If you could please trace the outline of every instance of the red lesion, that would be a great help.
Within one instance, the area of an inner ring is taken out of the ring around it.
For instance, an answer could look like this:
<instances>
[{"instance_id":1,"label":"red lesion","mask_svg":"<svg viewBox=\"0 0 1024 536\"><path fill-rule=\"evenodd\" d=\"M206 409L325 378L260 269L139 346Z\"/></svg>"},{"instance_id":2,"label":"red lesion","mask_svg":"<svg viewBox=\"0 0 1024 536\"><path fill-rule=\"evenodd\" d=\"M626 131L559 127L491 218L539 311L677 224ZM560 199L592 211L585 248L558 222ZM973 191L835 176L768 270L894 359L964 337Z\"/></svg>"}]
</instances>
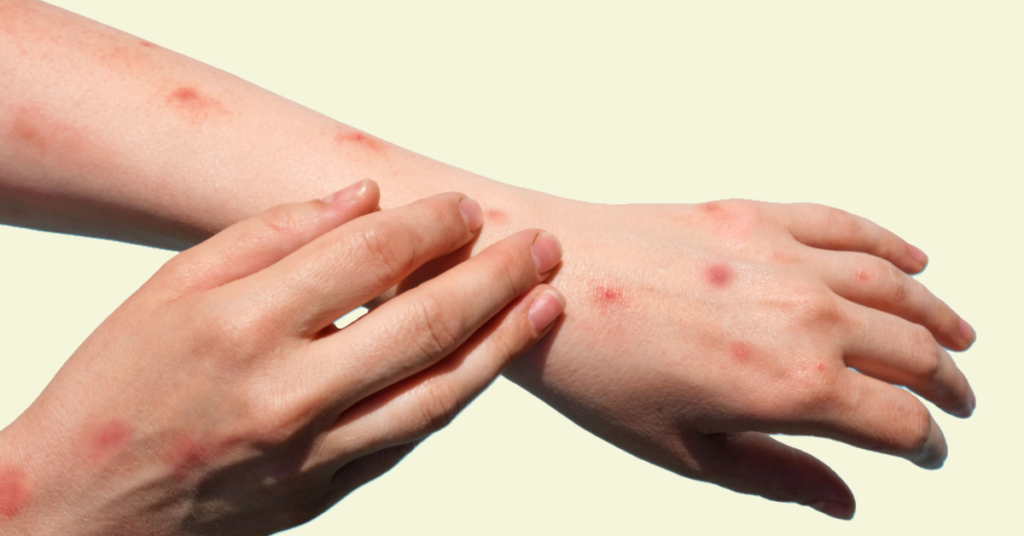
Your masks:
<instances>
[{"instance_id":1,"label":"red lesion","mask_svg":"<svg viewBox=\"0 0 1024 536\"><path fill-rule=\"evenodd\" d=\"M22 470L14 467L0 466L0 520L14 518L21 512L28 503L30 499L27 474Z\"/></svg>"},{"instance_id":2,"label":"red lesion","mask_svg":"<svg viewBox=\"0 0 1024 536\"><path fill-rule=\"evenodd\" d=\"M387 144L382 140L364 132L346 127L344 127L334 136L334 141L339 144L345 146L355 145L366 149L375 153L381 153L387 149Z\"/></svg>"},{"instance_id":3,"label":"red lesion","mask_svg":"<svg viewBox=\"0 0 1024 536\"><path fill-rule=\"evenodd\" d=\"M165 102L182 113L190 120L194 122L206 121L212 117L228 114L228 109L218 100L201 92L197 88L189 86L180 86L167 95Z\"/></svg>"},{"instance_id":4,"label":"red lesion","mask_svg":"<svg viewBox=\"0 0 1024 536\"><path fill-rule=\"evenodd\" d=\"M131 426L119 419L111 419L100 426L91 435L88 446L88 459L95 464L100 464L122 453L127 447L130 441L133 430Z\"/></svg>"},{"instance_id":5,"label":"red lesion","mask_svg":"<svg viewBox=\"0 0 1024 536\"><path fill-rule=\"evenodd\" d=\"M744 343L740 342L733 342L729 348L729 353L736 361L743 362L747 361L750 357L751 353L750 347Z\"/></svg>"},{"instance_id":6,"label":"red lesion","mask_svg":"<svg viewBox=\"0 0 1024 536\"><path fill-rule=\"evenodd\" d=\"M184 480L194 471L208 464L214 456L214 450L210 444L206 444L187 434L177 434L170 441L164 451L162 458L171 468L176 479Z\"/></svg>"},{"instance_id":7,"label":"red lesion","mask_svg":"<svg viewBox=\"0 0 1024 536\"><path fill-rule=\"evenodd\" d=\"M824 362L820 362L820 361L816 363L816 369L819 371L824 371L826 368L826 366Z\"/></svg>"},{"instance_id":8,"label":"red lesion","mask_svg":"<svg viewBox=\"0 0 1024 536\"><path fill-rule=\"evenodd\" d=\"M601 284L597 284L593 288L592 292L593 296L598 303L605 305L609 305L614 304L620 301L622 297L622 292L619 290L611 286Z\"/></svg>"},{"instance_id":9,"label":"red lesion","mask_svg":"<svg viewBox=\"0 0 1024 536\"><path fill-rule=\"evenodd\" d=\"M486 221L494 224L501 225L505 225L508 221L508 215L503 211L499 209L491 208L492 209L487 209L485 213L486 217Z\"/></svg>"},{"instance_id":10,"label":"red lesion","mask_svg":"<svg viewBox=\"0 0 1024 536\"><path fill-rule=\"evenodd\" d=\"M734 276L733 271L726 263L709 263L703 270L703 279L709 284L717 288L723 288L729 285Z\"/></svg>"},{"instance_id":11,"label":"red lesion","mask_svg":"<svg viewBox=\"0 0 1024 536\"><path fill-rule=\"evenodd\" d=\"M154 43L144 40L139 40L139 45L146 48L159 48Z\"/></svg>"},{"instance_id":12,"label":"red lesion","mask_svg":"<svg viewBox=\"0 0 1024 536\"><path fill-rule=\"evenodd\" d=\"M871 277L867 271L863 270L858 270L855 275L857 281L862 282L866 282L870 281Z\"/></svg>"}]
</instances>

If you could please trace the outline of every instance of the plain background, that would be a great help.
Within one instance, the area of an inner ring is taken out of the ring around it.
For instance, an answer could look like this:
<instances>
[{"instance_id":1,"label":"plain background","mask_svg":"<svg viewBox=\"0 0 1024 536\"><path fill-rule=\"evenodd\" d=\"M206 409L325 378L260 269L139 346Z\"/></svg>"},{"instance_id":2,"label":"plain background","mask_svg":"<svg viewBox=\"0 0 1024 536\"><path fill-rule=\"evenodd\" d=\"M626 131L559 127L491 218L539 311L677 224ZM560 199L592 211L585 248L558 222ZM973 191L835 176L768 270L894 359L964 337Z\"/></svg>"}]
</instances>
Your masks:
<instances>
[{"instance_id":1,"label":"plain background","mask_svg":"<svg viewBox=\"0 0 1024 536\"><path fill-rule=\"evenodd\" d=\"M932 473L896 459L817 439L785 438L821 457L845 477L859 498L854 522L836 522L800 506L776 504L687 480L642 462L591 436L502 379L445 431L425 443L394 471L362 489L320 519L290 534L688 534L692 533L829 534L1021 534L1021 372L1020 183L1024 176L1024 13L1021 2L569 2L209 1L60 0L57 4L209 63L347 123L426 155L503 181L595 203L690 202L736 197L776 201L815 201L859 213L901 234L931 255L931 266L919 279L973 323L981 338L971 351L955 357L976 390L980 407L968 422L935 413L951 445L947 466ZM0 426L15 419L86 336L170 256L167 251L0 227Z\"/></svg>"}]
</instances>

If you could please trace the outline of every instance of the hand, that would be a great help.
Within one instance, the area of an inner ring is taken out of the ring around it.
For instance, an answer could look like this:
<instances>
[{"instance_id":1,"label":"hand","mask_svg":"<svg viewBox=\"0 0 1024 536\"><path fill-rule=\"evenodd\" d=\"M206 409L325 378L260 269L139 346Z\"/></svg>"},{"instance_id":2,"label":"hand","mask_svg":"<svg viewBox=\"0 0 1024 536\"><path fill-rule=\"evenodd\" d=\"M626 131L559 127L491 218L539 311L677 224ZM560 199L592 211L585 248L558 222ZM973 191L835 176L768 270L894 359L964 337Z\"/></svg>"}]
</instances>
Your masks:
<instances>
[{"instance_id":1,"label":"hand","mask_svg":"<svg viewBox=\"0 0 1024 536\"><path fill-rule=\"evenodd\" d=\"M241 222L171 260L94 332L70 359L33 405L0 435L0 530L5 534L268 534L308 521L364 483L389 469L426 436L442 427L517 356L542 336L564 307L558 291L541 283L558 263L561 250L552 236L536 231L518 232L441 276L380 307L341 331L332 321L383 291L424 263L471 242L483 222L480 205L457 194L443 194L404 207L373 213L380 195L375 184L366 180L325 200L279 206L254 219Z\"/></svg>"},{"instance_id":2,"label":"hand","mask_svg":"<svg viewBox=\"0 0 1024 536\"><path fill-rule=\"evenodd\" d=\"M923 253L867 220L827 207L805 204L784 205L735 200L689 206L645 205L621 206L573 205L559 210L564 227L548 222L572 248L556 281L570 300L563 326L506 372L509 377L541 397L588 430L638 456L687 477L709 481L740 492L809 505L838 518L853 516L854 496L840 478L823 463L766 436L775 433L820 436L903 457L927 469L942 466L947 450L941 431L917 397L894 385L903 385L955 416L968 417L976 402L967 381L943 347L963 351L975 340L973 329L908 274L919 272L928 262Z\"/></svg>"}]
</instances>

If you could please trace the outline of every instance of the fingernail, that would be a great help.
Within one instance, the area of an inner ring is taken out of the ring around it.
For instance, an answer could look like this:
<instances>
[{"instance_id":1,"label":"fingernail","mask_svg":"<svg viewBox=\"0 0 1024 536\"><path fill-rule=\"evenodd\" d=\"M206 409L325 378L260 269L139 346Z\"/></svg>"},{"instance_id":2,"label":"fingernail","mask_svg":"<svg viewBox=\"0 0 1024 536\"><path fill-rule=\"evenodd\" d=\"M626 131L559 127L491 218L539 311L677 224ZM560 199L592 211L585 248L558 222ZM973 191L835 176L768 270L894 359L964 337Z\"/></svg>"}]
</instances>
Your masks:
<instances>
[{"instance_id":1,"label":"fingernail","mask_svg":"<svg viewBox=\"0 0 1024 536\"><path fill-rule=\"evenodd\" d=\"M459 208L470 232L474 232L481 228L483 224L483 213L479 204L471 198L466 197L461 200L459 204Z\"/></svg>"},{"instance_id":2,"label":"fingernail","mask_svg":"<svg viewBox=\"0 0 1024 536\"><path fill-rule=\"evenodd\" d=\"M557 239L552 235L543 231L538 236L532 246L532 250L535 263L538 273L543 274L553 269L560 261L562 254L561 248Z\"/></svg>"},{"instance_id":3,"label":"fingernail","mask_svg":"<svg viewBox=\"0 0 1024 536\"><path fill-rule=\"evenodd\" d=\"M553 291L546 291L537 297L531 305L528 316L530 323L537 334L546 328L562 313L563 309L562 303Z\"/></svg>"},{"instance_id":4,"label":"fingernail","mask_svg":"<svg viewBox=\"0 0 1024 536\"><path fill-rule=\"evenodd\" d=\"M926 254L920 249L908 243L907 248L909 254L912 258L923 266L926 266L928 262L928 258Z\"/></svg>"},{"instance_id":5,"label":"fingernail","mask_svg":"<svg viewBox=\"0 0 1024 536\"><path fill-rule=\"evenodd\" d=\"M334 203L338 203L352 200L359 197L367 191L368 180L363 180L348 186L323 198L322 201L329 204Z\"/></svg>"},{"instance_id":6,"label":"fingernail","mask_svg":"<svg viewBox=\"0 0 1024 536\"><path fill-rule=\"evenodd\" d=\"M840 503L828 501L821 501L808 505L812 508L820 512L835 518L843 519L847 520L853 518L853 510L850 506Z\"/></svg>"},{"instance_id":7,"label":"fingernail","mask_svg":"<svg viewBox=\"0 0 1024 536\"><path fill-rule=\"evenodd\" d=\"M963 319L961 317L959 327L962 338L967 342L970 343L974 341L976 337L976 333L972 327Z\"/></svg>"}]
</instances>

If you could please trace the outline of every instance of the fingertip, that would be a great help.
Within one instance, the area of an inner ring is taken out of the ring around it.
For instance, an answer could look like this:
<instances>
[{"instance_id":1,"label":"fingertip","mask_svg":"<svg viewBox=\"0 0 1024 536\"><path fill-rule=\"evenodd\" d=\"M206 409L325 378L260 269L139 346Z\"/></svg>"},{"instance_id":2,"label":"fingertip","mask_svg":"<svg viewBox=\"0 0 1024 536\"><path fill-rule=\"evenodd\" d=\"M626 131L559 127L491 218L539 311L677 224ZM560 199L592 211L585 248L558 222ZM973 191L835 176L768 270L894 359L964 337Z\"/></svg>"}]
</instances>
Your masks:
<instances>
[{"instance_id":1,"label":"fingertip","mask_svg":"<svg viewBox=\"0 0 1024 536\"><path fill-rule=\"evenodd\" d=\"M349 185L321 199L324 203L331 204L344 203L353 201L365 195L368 191L370 184L374 182L367 179Z\"/></svg>"},{"instance_id":2,"label":"fingertip","mask_svg":"<svg viewBox=\"0 0 1024 536\"><path fill-rule=\"evenodd\" d=\"M463 197L459 203L459 208L462 215L470 232L474 233L482 227L484 219L482 209L478 202L468 197Z\"/></svg>"},{"instance_id":3,"label":"fingertip","mask_svg":"<svg viewBox=\"0 0 1024 536\"><path fill-rule=\"evenodd\" d=\"M918 272L923 271L927 266L929 261L927 255L922 250L911 244L907 243L906 244L908 254L917 264L919 268L915 271Z\"/></svg>"},{"instance_id":4,"label":"fingertip","mask_svg":"<svg viewBox=\"0 0 1024 536\"><path fill-rule=\"evenodd\" d=\"M855 505L829 501L820 501L807 505L810 507L824 514L837 519L846 520L850 520L854 517L855 509Z\"/></svg>"},{"instance_id":5,"label":"fingertip","mask_svg":"<svg viewBox=\"0 0 1024 536\"><path fill-rule=\"evenodd\" d=\"M547 328L564 312L565 300L564 296L554 288L548 287L534 298L529 310L528 316L530 324L536 334L541 334Z\"/></svg>"}]
</instances>

